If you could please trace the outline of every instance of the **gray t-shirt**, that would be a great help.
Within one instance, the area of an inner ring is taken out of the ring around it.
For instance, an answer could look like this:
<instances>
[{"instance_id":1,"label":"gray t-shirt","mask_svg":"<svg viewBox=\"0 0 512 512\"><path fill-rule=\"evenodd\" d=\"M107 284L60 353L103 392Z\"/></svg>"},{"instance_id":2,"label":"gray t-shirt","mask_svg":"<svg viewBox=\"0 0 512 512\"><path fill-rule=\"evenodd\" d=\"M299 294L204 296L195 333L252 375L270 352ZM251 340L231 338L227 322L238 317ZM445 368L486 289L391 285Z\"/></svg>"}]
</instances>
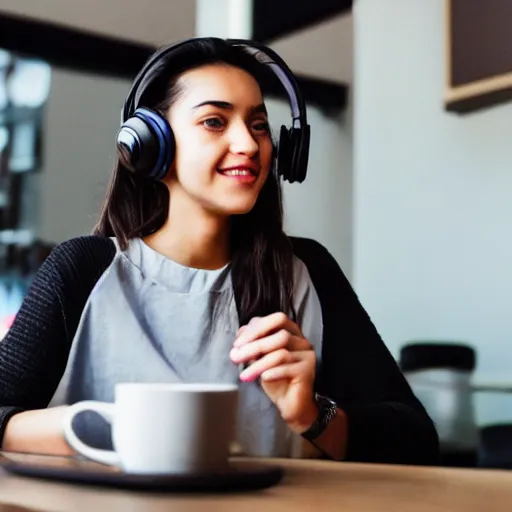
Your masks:
<instances>
[{"instance_id":1,"label":"gray t-shirt","mask_svg":"<svg viewBox=\"0 0 512 512\"><path fill-rule=\"evenodd\" d=\"M73 341L65 373L50 405L69 404L82 400L114 401L114 385L119 382L206 382L239 384L239 411L236 440L246 454L257 456L292 456L294 452L294 437L258 383L241 383L238 378L239 368L228 358L239 326L229 266L213 271L185 267L156 252L139 239L133 239L126 251L118 250L110 266L98 281L88 299ZM305 336L313 345L320 359L323 324L319 300L306 267L298 258L294 260L294 306L298 316L298 322ZM106 447L111 445L109 431L95 414L83 415L77 426L78 434L93 446Z\"/></svg>"}]
</instances>

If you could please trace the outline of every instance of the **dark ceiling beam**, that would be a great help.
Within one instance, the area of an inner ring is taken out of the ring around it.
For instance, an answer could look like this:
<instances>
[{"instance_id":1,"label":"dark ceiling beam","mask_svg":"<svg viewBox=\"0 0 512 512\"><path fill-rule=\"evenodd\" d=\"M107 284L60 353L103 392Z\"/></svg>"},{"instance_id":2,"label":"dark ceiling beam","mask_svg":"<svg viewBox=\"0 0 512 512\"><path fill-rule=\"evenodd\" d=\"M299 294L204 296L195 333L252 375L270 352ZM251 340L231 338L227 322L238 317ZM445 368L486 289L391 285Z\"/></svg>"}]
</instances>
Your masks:
<instances>
[{"instance_id":1,"label":"dark ceiling beam","mask_svg":"<svg viewBox=\"0 0 512 512\"><path fill-rule=\"evenodd\" d=\"M154 49L146 45L121 40L55 24L0 12L0 48L20 54L40 58L55 66L79 71L95 73L107 76L113 76L127 78L133 78Z\"/></svg>"},{"instance_id":2,"label":"dark ceiling beam","mask_svg":"<svg viewBox=\"0 0 512 512\"><path fill-rule=\"evenodd\" d=\"M268 42L321 22L340 14L351 10L353 1L349 0L253 0L253 39L262 42Z\"/></svg>"},{"instance_id":3,"label":"dark ceiling beam","mask_svg":"<svg viewBox=\"0 0 512 512\"><path fill-rule=\"evenodd\" d=\"M261 42L268 43L282 37L319 23L340 14L351 10L353 1L349 0L253 0L253 39ZM340 82L335 82L315 77L298 76L301 89L309 104L315 105L327 113L335 115L346 108L348 97L348 85Z\"/></svg>"},{"instance_id":4,"label":"dark ceiling beam","mask_svg":"<svg viewBox=\"0 0 512 512\"><path fill-rule=\"evenodd\" d=\"M156 50L153 46L130 42L45 22L3 13L0 12L0 48L20 54L39 58L55 66L76 71L132 80L146 60ZM347 96L347 88L342 84L299 75L297 79L306 102L328 112L339 112L346 106ZM270 87L269 94L274 97L287 98L283 87Z\"/></svg>"}]
</instances>

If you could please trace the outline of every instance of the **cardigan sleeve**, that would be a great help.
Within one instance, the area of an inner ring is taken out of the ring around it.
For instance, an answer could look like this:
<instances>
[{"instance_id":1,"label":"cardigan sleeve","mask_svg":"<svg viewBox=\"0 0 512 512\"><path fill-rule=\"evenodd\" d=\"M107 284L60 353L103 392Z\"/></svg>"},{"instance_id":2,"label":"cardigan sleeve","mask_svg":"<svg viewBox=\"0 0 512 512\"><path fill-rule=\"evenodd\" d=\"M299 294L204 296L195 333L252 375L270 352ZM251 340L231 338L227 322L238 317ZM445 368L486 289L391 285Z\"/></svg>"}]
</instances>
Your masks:
<instances>
[{"instance_id":1,"label":"cardigan sleeve","mask_svg":"<svg viewBox=\"0 0 512 512\"><path fill-rule=\"evenodd\" d=\"M89 294L97 281L115 255L115 245L107 238L89 236L72 239L56 246L37 272L12 326L0 344L0 445L8 421L15 414L24 410L44 408L48 405L57 387L65 369L72 341Z\"/></svg>"},{"instance_id":2,"label":"cardigan sleeve","mask_svg":"<svg viewBox=\"0 0 512 512\"><path fill-rule=\"evenodd\" d=\"M296 255L306 263L320 300L324 325L322 344L322 357L316 381L317 391L333 399L348 416L348 443L346 461L415 464L438 464L439 444L437 432L432 421L422 405L415 396L344 274L332 256L323 246L311 240L293 239Z\"/></svg>"}]
</instances>

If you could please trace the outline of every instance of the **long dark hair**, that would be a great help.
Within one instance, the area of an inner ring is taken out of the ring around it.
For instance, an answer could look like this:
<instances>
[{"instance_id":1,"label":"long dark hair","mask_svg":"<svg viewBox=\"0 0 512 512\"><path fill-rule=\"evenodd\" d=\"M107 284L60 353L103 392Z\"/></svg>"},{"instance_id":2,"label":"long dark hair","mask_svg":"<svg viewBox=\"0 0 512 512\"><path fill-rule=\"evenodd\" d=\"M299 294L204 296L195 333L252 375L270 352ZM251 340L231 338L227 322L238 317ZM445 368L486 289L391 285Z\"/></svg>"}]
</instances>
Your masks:
<instances>
[{"instance_id":1,"label":"long dark hair","mask_svg":"<svg viewBox=\"0 0 512 512\"><path fill-rule=\"evenodd\" d=\"M290 241L283 231L282 193L276 170L272 169L252 210L245 214L232 216L230 226L231 273L240 324L244 325L254 316L263 316L280 311L295 317L293 305L293 251ZM137 176L116 161L94 233L101 236L115 236L122 250L126 249L130 239L145 236L160 229L167 219L170 198L168 188L161 182ZM263 93L267 82L273 79L267 69L242 49L231 46L221 39L205 38L190 43L161 59L151 73L146 76L139 89L142 94L137 106L146 106L165 116L170 107L182 93L178 79L182 72L208 64L225 63L245 70L257 80Z\"/></svg>"}]
</instances>

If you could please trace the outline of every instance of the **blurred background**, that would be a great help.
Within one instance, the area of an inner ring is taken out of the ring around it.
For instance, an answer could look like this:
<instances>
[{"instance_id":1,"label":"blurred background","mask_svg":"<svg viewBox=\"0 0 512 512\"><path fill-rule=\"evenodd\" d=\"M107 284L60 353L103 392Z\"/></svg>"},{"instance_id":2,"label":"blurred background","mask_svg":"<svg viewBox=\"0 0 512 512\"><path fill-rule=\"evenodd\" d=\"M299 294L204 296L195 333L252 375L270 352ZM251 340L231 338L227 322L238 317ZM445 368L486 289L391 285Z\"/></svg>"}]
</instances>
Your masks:
<instances>
[{"instance_id":1,"label":"blurred background","mask_svg":"<svg viewBox=\"0 0 512 512\"><path fill-rule=\"evenodd\" d=\"M284 185L288 233L318 239L332 252L351 282L383 338L435 420L442 439L446 464L512 467L512 433L512 300L512 203L509 198L512 190L512 32L506 22L512 17L512 0L302 0L148 0L139 3L132 0L0 0L0 323L5 334L36 271L55 243L91 232L115 155L114 140L125 95L135 74L156 46L196 36L256 38L278 51L296 73L307 100L312 139L309 173L304 184ZM289 123L289 108L282 91L275 91L267 101L273 127Z\"/></svg>"}]
</instances>

